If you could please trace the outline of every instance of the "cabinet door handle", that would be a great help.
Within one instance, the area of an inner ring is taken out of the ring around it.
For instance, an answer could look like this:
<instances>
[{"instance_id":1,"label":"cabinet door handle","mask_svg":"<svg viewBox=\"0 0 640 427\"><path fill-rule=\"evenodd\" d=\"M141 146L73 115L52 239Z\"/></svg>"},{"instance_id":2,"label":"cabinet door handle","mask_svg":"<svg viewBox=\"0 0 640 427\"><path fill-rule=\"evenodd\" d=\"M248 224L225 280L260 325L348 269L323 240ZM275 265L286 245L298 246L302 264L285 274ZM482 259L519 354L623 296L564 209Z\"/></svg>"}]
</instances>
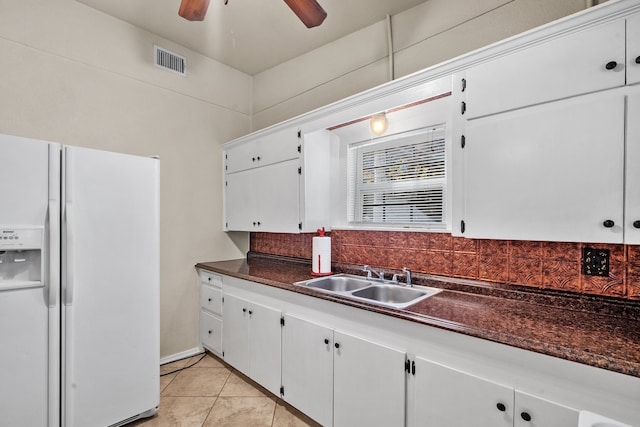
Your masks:
<instances>
[{"instance_id":1,"label":"cabinet door handle","mask_svg":"<svg viewBox=\"0 0 640 427\"><path fill-rule=\"evenodd\" d=\"M254 158L253 156L252 161L255 162L256 160L255 156Z\"/></svg>"},{"instance_id":2,"label":"cabinet door handle","mask_svg":"<svg viewBox=\"0 0 640 427\"><path fill-rule=\"evenodd\" d=\"M640 220L637 220L633 222L633 227L637 229L640 229Z\"/></svg>"},{"instance_id":3,"label":"cabinet door handle","mask_svg":"<svg viewBox=\"0 0 640 427\"><path fill-rule=\"evenodd\" d=\"M256 157L257 161L260 161L261 160L260 156L258 156Z\"/></svg>"},{"instance_id":4,"label":"cabinet door handle","mask_svg":"<svg viewBox=\"0 0 640 427\"><path fill-rule=\"evenodd\" d=\"M334 345L336 349L339 349L340 348L340 344L336 342Z\"/></svg>"},{"instance_id":5,"label":"cabinet door handle","mask_svg":"<svg viewBox=\"0 0 640 427\"><path fill-rule=\"evenodd\" d=\"M249 310L249 315L252 315L253 311L252 313L252 310Z\"/></svg>"},{"instance_id":6,"label":"cabinet door handle","mask_svg":"<svg viewBox=\"0 0 640 427\"><path fill-rule=\"evenodd\" d=\"M528 422L531 421L532 417L531 416L528 412L522 412L520 415L523 420Z\"/></svg>"},{"instance_id":7,"label":"cabinet door handle","mask_svg":"<svg viewBox=\"0 0 640 427\"><path fill-rule=\"evenodd\" d=\"M208 334L211 335L212 333L211 329L210 331L209 329Z\"/></svg>"},{"instance_id":8,"label":"cabinet door handle","mask_svg":"<svg viewBox=\"0 0 640 427\"><path fill-rule=\"evenodd\" d=\"M500 402L499 401L496 406L499 411L504 412L506 411L506 407L504 403Z\"/></svg>"},{"instance_id":9,"label":"cabinet door handle","mask_svg":"<svg viewBox=\"0 0 640 427\"><path fill-rule=\"evenodd\" d=\"M258 220L257 225L260 226L261 224L260 220L259 222Z\"/></svg>"},{"instance_id":10,"label":"cabinet door handle","mask_svg":"<svg viewBox=\"0 0 640 427\"><path fill-rule=\"evenodd\" d=\"M243 313L246 313L247 309L245 308L242 309Z\"/></svg>"},{"instance_id":11,"label":"cabinet door handle","mask_svg":"<svg viewBox=\"0 0 640 427\"><path fill-rule=\"evenodd\" d=\"M635 62L636 64L640 64L640 56L639 56L635 58Z\"/></svg>"},{"instance_id":12,"label":"cabinet door handle","mask_svg":"<svg viewBox=\"0 0 640 427\"><path fill-rule=\"evenodd\" d=\"M328 345L329 343L329 341L326 337L324 340L324 343Z\"/></svg>"},{"instance_id":13,"label":"cabinet door handle","mask_svg":"<svg viewBox=\"0 0 640 427\"><path fill-rule=\"evenodd\" d=\"M208 298L208 302L211 302L212 300L212 298Z\"/></svg>"},{"instance_id":14,"label":"cabinet door handle","mask_svg":"<svg viewBox=\"0 0 640 427\"><path fill-rule=\"evenodd\" d=\"M609 61L605 66L606 69L608 70L612 70L616 68L618 64L617 63L616 61Z\"/></svg>"},{"instance_id":15,"label":"cabinet door handle","mask_svg":"<svg viewBox=\"0 0 640 427\"><path fill-rule=\"evenodd\" d=\"M614 227L615 223L613 220L606 220L603 222L603 226L606 228L610 228Z\"/></svg>"},{"instance_id":16,"label":"cabinet door handle","mask_svg":"<svg viewBox=\"0 0 640 427\"><path fill-rule=\"evenodd\" d=\"M208 281L211 281L211 277L210 278L209 276Z\"/></svg>"}]
</instances>

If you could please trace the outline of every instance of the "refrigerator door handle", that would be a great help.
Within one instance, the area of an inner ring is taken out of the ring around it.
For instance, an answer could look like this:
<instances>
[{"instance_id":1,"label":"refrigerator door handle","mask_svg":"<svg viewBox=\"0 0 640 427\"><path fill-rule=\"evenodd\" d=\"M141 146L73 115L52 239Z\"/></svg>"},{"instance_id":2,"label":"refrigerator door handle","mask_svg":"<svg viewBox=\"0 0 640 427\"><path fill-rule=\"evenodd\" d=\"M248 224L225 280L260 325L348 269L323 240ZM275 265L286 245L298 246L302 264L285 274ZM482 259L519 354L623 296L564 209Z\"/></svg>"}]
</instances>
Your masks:
<instances>
[{"instance_id":1,"label":"refrigerator door handle","mask_svg":"<svg viewBox=\"0 0 640 427\"><path fill-rule=\"evenodd\" d=\"M73 305L73 300L74 285L73 268L74 249L73 242L73 211L71 202L67 201L65 204L65 215L66 237L66 282L64 300L64 305Z\"/></svg>"},{"instance_id":2,"label":"refrigerator door handle","mask_svg":"<svg viewBox=\"0 0 640 427\"><path fill-rule=\"evenodd\" d=\"M48 299L49 307L53 307L57 305L59 282L59 270L52 261L52 259L58 259L52 257L53 254L59 252L59 242L58 237L60 232L59 227L57 204L57 200L49 200L48 212L49 224L49 231L48 264L48 276L46 286L48 286Z\"/></svg>"}]
</instances>

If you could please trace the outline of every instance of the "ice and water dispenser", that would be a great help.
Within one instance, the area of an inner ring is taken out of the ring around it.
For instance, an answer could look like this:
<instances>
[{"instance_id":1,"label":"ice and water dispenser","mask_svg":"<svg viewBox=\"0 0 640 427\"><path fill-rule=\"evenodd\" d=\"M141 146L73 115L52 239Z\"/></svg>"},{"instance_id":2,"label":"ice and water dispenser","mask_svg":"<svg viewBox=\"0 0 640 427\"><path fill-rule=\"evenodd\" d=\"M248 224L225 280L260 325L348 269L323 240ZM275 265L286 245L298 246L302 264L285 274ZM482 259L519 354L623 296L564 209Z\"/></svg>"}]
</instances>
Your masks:
<instances>
[{"instance_id":1,"label":"ice and water dispenser","mask_svg":"<svg viewBox=\"0 0 640 427\"><path fill-rule=\"evenodd\" d=\"M14 229L0 228L0 291L4 288L13 288L41 284L42 276L42 257L43 237L44 231L42 228L26 229Z\"/></svg>"}]
</instances>

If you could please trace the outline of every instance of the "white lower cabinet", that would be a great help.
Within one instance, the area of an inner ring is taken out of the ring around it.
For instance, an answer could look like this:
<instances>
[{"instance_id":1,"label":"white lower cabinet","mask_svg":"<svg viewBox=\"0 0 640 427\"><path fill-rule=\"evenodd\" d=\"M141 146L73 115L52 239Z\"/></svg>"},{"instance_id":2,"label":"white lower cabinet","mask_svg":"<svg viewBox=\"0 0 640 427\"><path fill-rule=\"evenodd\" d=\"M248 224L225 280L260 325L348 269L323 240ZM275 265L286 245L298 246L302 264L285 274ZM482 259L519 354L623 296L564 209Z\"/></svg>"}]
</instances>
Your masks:
<instances>
[{"instance_id":1,"label":"white lower cabinet","mask_svg":"<svg viewBox=\"0 0 640 427\"><path fill-rule=\"evenodd\" d=\"M212 273L200 270L199 274L200 298L200 321L199 328L200 342L202 346L218 355L222 355L222 277Z\"/></svg>"},{"instance_id":2,"label":"white lower cabinet","mask_svg":"<svg viewBox=\"0 0 640 427\"><path fill-rule=\"evenodd\" d=\"M283 399L310 417L324 426L331 426L333 422L333 368L334 356L333 329L286 313L282 336L282 369Z\"/></svg>"},{"instance_id":3,"label":"white lower cabinet","mask_svg":"<svg viewBox=\"0 0 640 427\"><path fill-rule=\"evenodd\" d=\"M290 315L285 315L285 324L283 330L283 399L324 426L404 426L405 412L405 377L403 369L405 358L404 352Z\"/></svg>"},{"instance_id":4,"label":"white lower cabinet","mask_svg":"<svg viewBox=\"0 0 640 427\"><path fill-rule=\"evenodd\" d=\"M489 380L460 371L416 356L414 375L410 375L408 390L413 393L413 404L409 406L411 426L448 427L561 427L578 426L579 411L573 409Z\"/></svg>"},{"instance_id":5,"label":"white lower cabinet","mask_svg":"<svg viewBox=\"0 0 640 427\"><path fill-rule=\"evenodd\" d=\"M334 427L369 426L402 426L405 422L405 374L404 370L405 352L335 330L334 337Z\"/></svg>"},{"instance_id":6,"label":"white lower cabinet","mask_svg":"<svg viewBox=\"0 0 640 427\"><path fill-rule=\"evenodd\" d=\"M281 382L281 312L277 310L234 296L225 294L224 299L223 321L224 325L223 334L223 356L225 361L261 385L274 394L279 394Z\"/></svg>"}]
</instances>

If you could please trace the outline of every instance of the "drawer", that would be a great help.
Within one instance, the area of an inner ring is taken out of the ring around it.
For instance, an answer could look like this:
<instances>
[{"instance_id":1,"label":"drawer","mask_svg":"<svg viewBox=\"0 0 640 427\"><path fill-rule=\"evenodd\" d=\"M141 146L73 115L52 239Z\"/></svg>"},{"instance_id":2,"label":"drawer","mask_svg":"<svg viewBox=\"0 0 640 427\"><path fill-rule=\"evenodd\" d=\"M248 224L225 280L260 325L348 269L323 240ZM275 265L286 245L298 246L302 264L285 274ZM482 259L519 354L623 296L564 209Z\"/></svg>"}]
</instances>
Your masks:
<instances>
[{"instance_id":1,"label":"drawer","mask_svg":"<svg viewBox=\"0 0 640 427\"><path fill-rule=\"evenodd\" d=\"M221 289L206 285L202 284L200 292L200 305L202 309L209 311L215 314L222 315L222 293Z\"/></svg>"},{"instance_id":2,"label":"drawer","mask_svg":"<svg viewBox=\"0 0 640 427\"><path fill-rule=\"evenodd\" d=\"M200 313L200 339L203 346L212 351L220 355L222 354L222 320L218 317L202 311Z\"/></svg>"},{"instance_id":3,"label":"drawer","mask_svg":"<svg viewBox=\"0 0 640 427\"><path fill-rule=\"evenodd\" d=\"M220 287L222 286L222 278L221 276L214 273L203 270L199 270L199 272L200 282Z\"/></svg>"}]
</instances>

